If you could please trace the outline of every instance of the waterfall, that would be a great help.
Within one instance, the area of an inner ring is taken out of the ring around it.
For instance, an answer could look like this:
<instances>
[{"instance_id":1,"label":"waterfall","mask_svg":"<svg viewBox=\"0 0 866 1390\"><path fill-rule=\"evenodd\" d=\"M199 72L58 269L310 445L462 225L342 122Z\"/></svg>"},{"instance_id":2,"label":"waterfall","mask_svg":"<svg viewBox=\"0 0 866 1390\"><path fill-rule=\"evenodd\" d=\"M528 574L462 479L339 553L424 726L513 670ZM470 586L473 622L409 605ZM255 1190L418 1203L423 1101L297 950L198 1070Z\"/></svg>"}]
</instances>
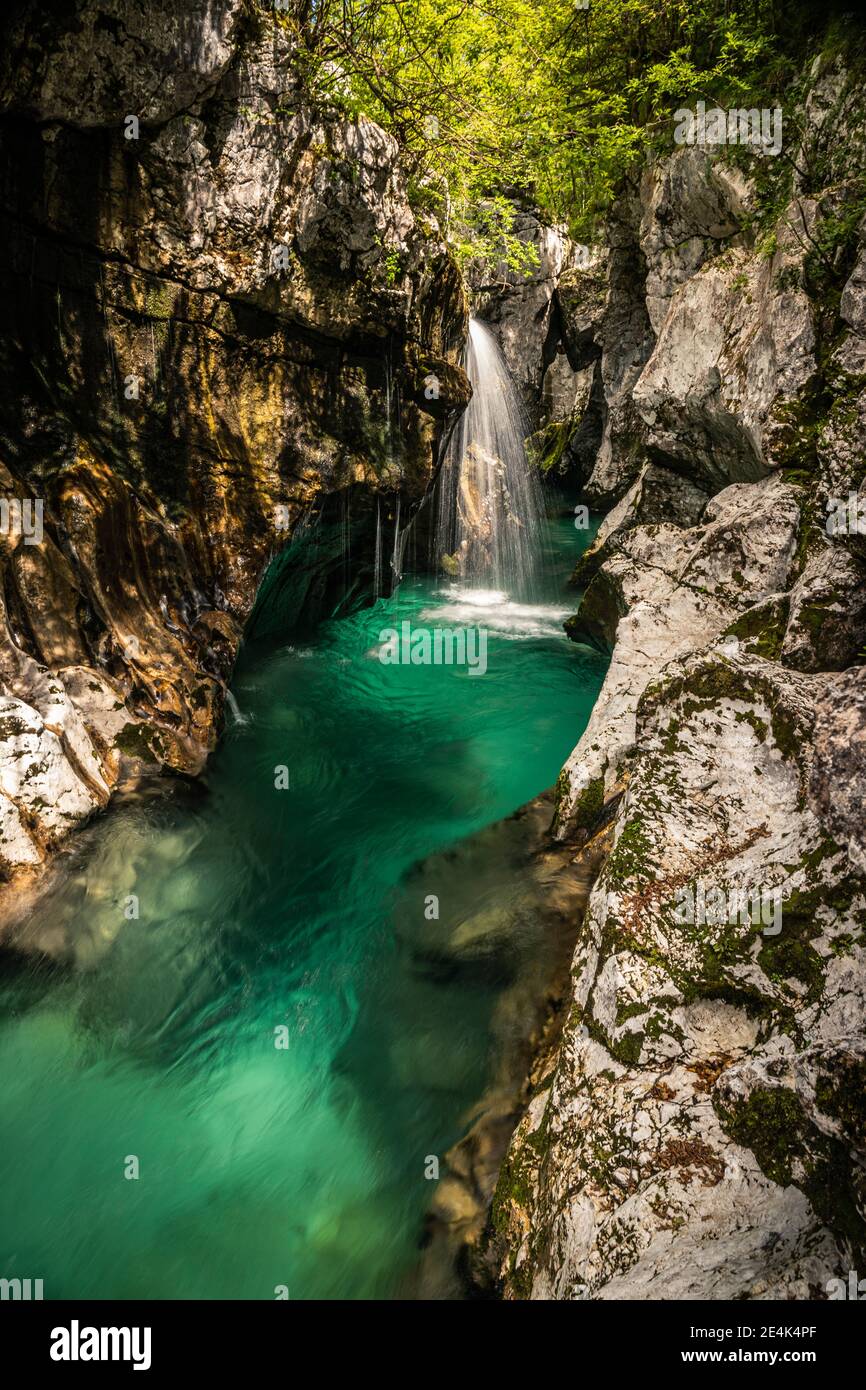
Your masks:
<instances>
[{"instance_id":1,"label":"waterfall","mask_svg":"<svg viewBox=\"0 0 866 1390\"><path fill-rule=\"evenodd\" d=\"M402 580L402 561L408 527L401 533L400 525L401 499L398 494L396 505L396 510L394 540L391 561L391 578L392 592L397 588Z\"/></svg>"},{"instance_id":2,"label":"waterfall","mask_svg":"<svg viewBox=\"0 0 866 1390\"><path fill-rule=\"evenodd\" d=\"M541 489L525 451L526 426L520 400L494 336L483 324L471 319L464 365L473 389L473 397L459 422L441 472L435 536L436 561L443 570L476 586L501 590L513 597L531 597L538 568L544 522Z\"/></svg>"},{"instance_id":3,"label":"waterfall","mask_svg":"<svg viewBox=\"0 0 866 1390\"><path fill-rule=\"evenodd\" d=\"M226 703L232 715L233 722L238 725L246 725L248 721L247 717L242 712L235 696L232 691L226 691Z\"/></svg>"},{"instance_id":4,"label":"waterfall","mask_svg":"<svg viewBox=\"0 0 866 1390\"><path fill-rule=\"evenodd\" d=\"M377 494L376 509L376 522L374 568L374 601L380 597L381 593L382 558L381 504L380 498Z\"/></svg>"},{"instance_id":5,"label":"waterfall","mask_svg":"<svg viewBox=\"0 0 866 1390\"><path fill-rule=\"evenodd\" d=\"M389 339L388 348L385 360L385 402L386 424L386 464L389 475L394 461L392 426L392 377L391 344Z\"/></svg>"}]
</instances>

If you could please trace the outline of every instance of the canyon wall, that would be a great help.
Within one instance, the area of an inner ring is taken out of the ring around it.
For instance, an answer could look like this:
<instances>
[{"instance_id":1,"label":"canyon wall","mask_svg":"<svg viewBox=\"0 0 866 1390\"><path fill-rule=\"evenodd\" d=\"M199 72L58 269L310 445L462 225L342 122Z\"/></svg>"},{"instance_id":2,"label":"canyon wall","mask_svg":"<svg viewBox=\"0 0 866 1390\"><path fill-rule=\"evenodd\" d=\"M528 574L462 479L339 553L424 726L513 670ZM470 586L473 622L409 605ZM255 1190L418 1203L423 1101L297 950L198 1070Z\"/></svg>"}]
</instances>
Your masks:
<instances>
[{"instance_id":1,"label":"canyon wall","mask_svg":"<svg viewBox=\"0 0 866 1390\"><path fill-rule=\"evenodd\" d=\"M555 835L579 864L606 837L606 856L582 920L557 1032L549 1030L494 1197L486 1245L487 1267L509 1298L820 1298L866 1256L866 956L866 839L862 815L866 738L866 548L853 516L859 501L866 532L866 196L863 91L838 58L814 63L783 166L742 150L681 149L652 161L619 200L591 268L570 267L554 290L564 341L593 359L603 390L600 444L585 478L585 500L610 512L574 577L583 594L568 634L613 653L596 710L558 782Z\"/></svg>"},{"instance_id":2,"label":"canyon wall","mask_svg":"<svg viewBox=\"0 0 866 1390\"><path fill-rule=\"evenodd\" d=\"M459 361L468 317L462 281L433 220L412 213L395 142L374 124L309 107L289 31L274 7L231 0L138 6L125 0L90 1L46 15L40 6L16 6L4 17L0 85L0 157L4 254L0 268L0 486L6 507L0 539L0 873L6 879L38 868L71 830L104 804L125 773L160 766L195 774L216 742L229 674L263 571L301 524L307 532L351 507L361 527L376 495L392 517L399 496L405 519L426 494L444 431L469 398ZM323 547L316 582L325 593L340 550Z\"/></svg>"}]
</instances>

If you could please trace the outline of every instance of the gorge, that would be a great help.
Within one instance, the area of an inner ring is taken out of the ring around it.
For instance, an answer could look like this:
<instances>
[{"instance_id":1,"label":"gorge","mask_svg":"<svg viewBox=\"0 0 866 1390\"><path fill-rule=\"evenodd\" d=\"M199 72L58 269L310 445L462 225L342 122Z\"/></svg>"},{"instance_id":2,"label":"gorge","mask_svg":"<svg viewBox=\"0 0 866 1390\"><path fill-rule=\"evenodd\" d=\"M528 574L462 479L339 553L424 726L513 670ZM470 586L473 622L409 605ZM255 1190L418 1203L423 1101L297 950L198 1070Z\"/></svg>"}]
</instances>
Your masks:
<instances>
[{"instance_id":1,"label":"gorge","mask_svg":"<svg viewBox=\"0 0 866 1390\"><path fill-rule=\"evenodd\" d=\"M866 1258L864 920L866 913L866 549L856 519L866 476L866 114L862 30L812 27L759 81L787 84L781 151L675 142L664 82L638 101L642 135L588 212L572 168L568 226L543 204L543 160L530 196L509 165L487 179L471 215L423 163L400 101L369 116L352 89L352 55L329 7L74 0L53 20L27 3L5 16L0 101L3 224L0 473L7 510L42 501L40 536L0 527L0 1088L3 1122L0 1276L43 1278L47 1298L821 1299ZM484 633L484 671L476 661L383 660L383 632ZM604 105L588 134L600 162L620 118ZM630 65L656 51L639 26L621 39ZM721 30L708 26L714 83L725 77ZM561 41L598 64L568 12ZM585 27L620 24L607 0L590 10Z\"/></svg>"}]
</instances>

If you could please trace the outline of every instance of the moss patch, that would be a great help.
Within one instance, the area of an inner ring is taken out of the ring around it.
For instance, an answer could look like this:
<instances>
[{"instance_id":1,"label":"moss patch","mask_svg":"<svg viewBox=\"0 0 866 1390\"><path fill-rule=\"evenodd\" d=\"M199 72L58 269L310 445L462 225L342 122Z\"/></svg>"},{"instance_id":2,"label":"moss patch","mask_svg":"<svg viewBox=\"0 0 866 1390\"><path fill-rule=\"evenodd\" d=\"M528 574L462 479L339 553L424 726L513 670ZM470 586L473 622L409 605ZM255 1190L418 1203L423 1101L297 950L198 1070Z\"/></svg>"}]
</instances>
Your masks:
<instances>
[{"instance_id":1,"label":"moss patch","mask_svg":"<svg viewBox=\"0 0 866 1390\"><path fill-rule=\"evenodd\" d=\"M128 756L141 759L148 762L157 762L161 760L159 756L155 755L149 741L147 728L144 724L136 723L127 723L115 738L114 742L117 749Z\"/></svg>"},{"instance_id":2,"label":"moss patch","mask_svg":"<svg viewBox=\"0 0 866 1390\"><path fill-rule=\"evenodd\" d=\"M773 661L779 660L786 630L789 608L788 599L782 599L759 605L748 610L728 626L723 635L737 637L751 654Z\"/></svg>"},{"instance_id":3,"label":"moss patch","mask_svg":"<svg viewBox=\"0 0 866 1390\"><path fill-rule=\"evenodd\" d=\"M723 1128L738 1143L751 1150L765 1175L780 1186L796 1185L808 1197L817 1214L840 1239L850 1243L854 1256L862 1259L866 1251L866 1224L858 1209L859 1174L845 1145L817 1130L807 1119L794 1092L785 1088L758 1088L743 1102L720 1099L716 1092L713 1103ZM837 1102L845 1107L853 1093L846 1087ZM862 1077L854 1076L851 1084L862 1084Z\"/></svg>"},{"instance_id":4,"label":"moss patch","mask_svg":"<svg viewBox=\"0 0 866 1390\"><path fill-rule=\"evenodd\" d=\"M838 1122L848 1138L861 1147L866 1139L866 1059L854 1058L841 1065L834 1059L833 1071L820 1074L816 1083L816 1101L820 1110Z\"/></svg>"},{"instance_id":5,"label":"moss patch","mask_svg":"<svg viewBox=\"0 0 866 1390\"><path fill-rule=\"evenodd\" d=\"M571 818L576 828L583 829L591 829L600 817L604 803L604 779L600 777L592 780L577 798Z\"/></svg>"}]
</instances>

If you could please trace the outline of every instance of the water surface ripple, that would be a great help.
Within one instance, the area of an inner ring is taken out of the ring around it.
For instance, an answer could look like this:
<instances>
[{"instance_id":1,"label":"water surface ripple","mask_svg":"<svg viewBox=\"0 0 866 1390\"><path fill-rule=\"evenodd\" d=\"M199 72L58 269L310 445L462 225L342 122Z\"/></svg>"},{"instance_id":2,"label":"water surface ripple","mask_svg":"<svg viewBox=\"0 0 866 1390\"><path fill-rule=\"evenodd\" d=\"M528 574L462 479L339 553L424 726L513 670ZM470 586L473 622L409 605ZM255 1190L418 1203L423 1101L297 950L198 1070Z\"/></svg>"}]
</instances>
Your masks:
<instances>
[{"instance_id":1,"label":"water surface ripple","mask_svg":"<svg viewBox=\"0 0 866 1390\"><path fill-rule=\"evenodd\" d=\"M455 845L455 871L440 884L443 913L495 908L498 885L461 876L459 842L550 786L584 726L604 672L600 658L566 641L559 624L572 605L562 585L580 542L567 520L559 523L546 603L509 603L508 596L409 578L395 598L322 628L309 644L269 640L246 649L234 680L235 713L201 790L139 798L108 814L74 849L64 883L44 902L30 930L47 955L5 958L0 983L0 1123L4 1171L0 1189L0 1274L45 1279L45 1298L273 1298L279 1285L293 1298L390 1296L407 1286L431 1185L424 1177L425 1157L442 1154L459 1138L491 1072L491 1014L509 982L506 970L441 972L425 965L425 904L412 901L406 873L423 857ZM472 678L465 668L385 666L377 658L380 631L407 618L417 624L483 623L489 630L487 674ZM289 790L275 789L275 768L288 768ZM135 894L140 916L126 917ZM125 1177L134 1156L140 1176Z\"/></svg>"}]
</instances>

